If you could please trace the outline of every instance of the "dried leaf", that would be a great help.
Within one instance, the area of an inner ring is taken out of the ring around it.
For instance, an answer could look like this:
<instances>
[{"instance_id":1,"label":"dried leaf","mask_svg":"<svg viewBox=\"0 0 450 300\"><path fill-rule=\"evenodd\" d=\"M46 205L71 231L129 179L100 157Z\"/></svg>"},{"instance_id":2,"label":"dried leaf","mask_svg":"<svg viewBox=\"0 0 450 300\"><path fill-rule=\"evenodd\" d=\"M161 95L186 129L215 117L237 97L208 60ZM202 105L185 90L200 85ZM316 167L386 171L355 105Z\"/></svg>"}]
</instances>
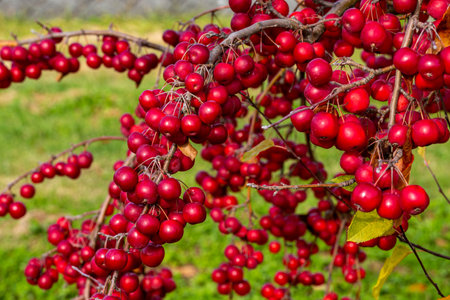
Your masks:
<instances>
[{"instance_id":1,"label":"dried leaf","mask_svg":"<svg viewBox=\"0 0 450 300\"><path fill-rule=\"evenodd\" d=\"M380 271L378 279L376 285L372 289L372 294L374 298L378 300L381 289L383 285L396 266L411 252L410 248L406 246L401 244L397 244L394 249L390 257L387 258L381 270Z\"/></svg>"},{"instance_id":2,"label":"dried leaf","mask_svg":"<svg viewBox=\"0 0 450 300\"><path fill-rule=\"evenodd\" d=\"M400 190L404 187L409 183L410 174L412 169L412 164L414 160L414 157L412 153L412 147L411 132L411 128L408 129L407 137L408 137L403 147L403 155L402 157L396 165L396 167L400 170L402 175L404 179L405 180L401 179L395 188L399 190Z\"/></svg>"},{"instance_id":3,"label":"dried leaf","mask_svg":"<svg viewBox=\"0 0 450 300\"><path fill-rule=\"evenodd\" d=\"M375 210L371 212L365 212L357 211L353 217L352 221L348 228L347 233L347 241L355 242L356 243L360 243L371 240L378 237L390 235L396 231L393 228L393 221L387 219L381 218L378 214L376 210Z\"/></svg>"},{"instance_id":4,"label":"dried leaf","mask_svg":"<svg viewBox=\"0 0 450 300\"><path fill-rule=\"evenodd\" d=\"M435 24L437 24L437 32L439 36L440 37L436 37L435 42L438 46L438 51L442 50L441 49L450 45L450 6L445 13L442 20L437 20ZM439 46L444 46L442 47Z\"/></svg>"},{"instance_id":5,"label":"dried leaf","mask_svg":"<svg viewBox=\"0 0 450 300\"><path fill-rule=\"evenodd\" d=\"M268 149L274 146L274 143L272 139L265 139L265 140L261 142L257 145L248 151L244 153L241 160L243 161L247 161L255 157L260 153L263 151Z\"/></svg>"},{"instance_id":6,"label":"dried leaf","mask_svg":"<svg viewBox=\"0 0 450 300\"><path fill-rule=\"evenodd\" d=\"M0 47L10 46L11 47L17 46L17 42L16 41L6 40L0 40Z\"/></svg>"},{"instance_id":7,"label":"dried leaf","mask_svg":"<svg viewBox=\"0 0 450 300\"><path fill-rule=\"evenodd\" d=\"M193 160L196 158L198 151L188 142L185 144L180 146L180 144L178 147L183 154L188 157L192 160Z\"/></svg>"}]
</instances>

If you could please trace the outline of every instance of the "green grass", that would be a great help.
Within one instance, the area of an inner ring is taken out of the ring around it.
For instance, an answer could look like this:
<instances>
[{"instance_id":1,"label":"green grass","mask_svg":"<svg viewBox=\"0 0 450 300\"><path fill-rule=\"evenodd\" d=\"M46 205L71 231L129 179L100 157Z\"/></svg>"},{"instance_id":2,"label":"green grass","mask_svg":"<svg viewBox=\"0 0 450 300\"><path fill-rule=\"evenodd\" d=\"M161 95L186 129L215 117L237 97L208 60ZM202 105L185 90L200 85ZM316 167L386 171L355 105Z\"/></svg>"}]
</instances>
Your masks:
<instances>
[{"instance_id":1,"label":"green grass","mask_svg":"<svg viewBox=\"0 0 450 300\"><path fill-rule=\"evenodd\" d=\"M54 73L47 72L40 81L29 80L5 90L0 90L0 186L4 186L17 175L48 159L50 154L62 151L73 143L100 135L120 135L118 119L123 112L133 112L141 90L153 87L154 77L147 77L137 90L126 75L105 70L91 71L83 69L80 73L68 76L58 83ZM75 215L88 210L97 209L107 192L107 186L112 177L112 164L118 159L122 159L126 150L125 144L121 142L93 144L90 148L96 158L93 167L82 174L76 182L65 178L57 178L37 187L37 194L34 199L27 201L28 215L17 222L8 218L0 218L0 258L0 299L68 299L75 296L75 289L63 287L62 280L48 293L27 284L21 272L29 259L52 248L46 241L46 227L62 215ZM178 288L167 299L193 298L202 299L224 299L216 293L216 286L210 279L211 270L225 260L222 253L225 246L231 241L231 237L218 234L216 225L209 220L203 224L187 228L183 240L174 245L167 245L165 264L173 268ZM450 237L448 221L448 205L438 192L435 184L423 165L418 155L412 173L412 182L426 186L431 198L431 205L425 213L411 221L408 236L414 242L435 250L448 254ZM382 299L436 299L436 293L423 274L412 254L396 270L382 289ZM162 28L174 26L174 18L159 17L153 20L141 18L114 20L108 16L91 20L65 19L47 21L52 25L59 25L66 30L75 30L81 28L106 28L112 21L120 30L157 40ZM265 281L270 281L276 271L281 269L282 254L270 255L264 247L265 262L254 271L245 271L245 276L252 284L252 294L245 299L260 299L259 288ZM436 145L427 149L427 156L446 193L450 195L450 181L447 171L450 149L447 145ZM367 270L367 276L362 285L362 299L371 298L370 291L384 260L390 254L376 249L367 249L368 259L362 266ZM449 293L450 263L424 253L420 254L431 275L445 292ZM1 38L8 38L8 32L14 32L21 36L28 36L31 28L39 28L35 23L21 19L0 18ZM339 171L337 151L317 149L316 156L325 163L330 176ZM300 287L292 290L294 299L320 299L323 294L323 286L316 289ZM354 296L358 288L344 283L339 270L334 270L334 289L342 295ZM322 252L313 258L311 271L325 271L329 258L328 253ZM197 170L210 168L198 159L194 170L177 176L189 185L194 185L194 175ZM253 192L255 212L261 214L268 206ZM300 209L305 212L315 201L310 199ZM326 249L325 245L318 243L321 250ZM301 139L299 133L294 139Z\"/></svg>"}]
</instances>

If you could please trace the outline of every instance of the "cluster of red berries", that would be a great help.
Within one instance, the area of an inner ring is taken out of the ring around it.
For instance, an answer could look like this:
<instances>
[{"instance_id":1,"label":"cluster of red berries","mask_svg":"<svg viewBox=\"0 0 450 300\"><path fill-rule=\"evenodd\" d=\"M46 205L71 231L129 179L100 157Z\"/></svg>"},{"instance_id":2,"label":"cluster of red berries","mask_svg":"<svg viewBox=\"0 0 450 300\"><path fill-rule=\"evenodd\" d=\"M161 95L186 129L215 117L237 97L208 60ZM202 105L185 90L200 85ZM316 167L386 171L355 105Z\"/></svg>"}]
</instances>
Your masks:
<instances>
[{"instance_id":1,"label":"cluster of red berries","mask_svg":"<svg viewBox=\"0 0 450 300\"><path fill-rule=\"evenodd\" d=\"M242 246L241 251L236 245L228 245L225 249L224 254L229 261L228 263L224 263L219 266L219 268L213 270L211 276L212 280L218 284L217 289L219 294L226 295L230 294L232 291L241 296L247 295L251 289L250 283L244 279L244 268L250 269L254 269L263 262L264 257L262 251L255 251L253 247L249 244Z\"/></svg>"},{"instance_id":2,"label":"cluster of red berries","mask_svg":"<svg viewBox=\"0 0 450 300\"><path fill-rule=\"evenodd\" d=\"M253 269L263 262L263 253L254 248L268 243L271 235L283 241L285 253L280 263L284 266L260 290L265 299L284 299L290 296L290 287L325 284L324 273L312 271L312 256L322 250L330 251L334 266L340 267L346 281L352 284L364 278L366 273L360 265L367 258L361 248L378 246L382 251L395 247L397 235L408 229L408 219L426 210L430 200L423 187L408 184L409 173L405 172L413 161L411 149L449 141L450 134L445 119L439 115L450 108L450 47L435 48L436 32L427 29L429 16L435 18L434 25L438 26L447 7L446 0L431 0L421 5L410 42L400 18L416 12L417 0L372 1L361 0L353 7L341 11L307 0L299 11L291 12L286 0L259 1L229 0L229 6L234 13L229 28L211 24L201 27L191 22L177 30L167 30L162 35L169 48L159 59L153 53L137 57L131 50L129 43L112 36L103 36L100 56L95 45L69 44L69 59L55 49L61 39L45 39L28 47L2 47L0 54L3 59L12 61L10 69L0 64L0 87L22 81L25 77L38 78L42 69L55 69L64 75L79 69L78 57L85 56L89 67L98 68L102 64L119 72L128 71L128 76L137 83L160 62L165 68L162 75L165 81L162 88L142 91L134 116L125 113L120 119L121 131L127 140L127 160L114 163L114 176L108 190L111 200L101 209L108 220L85 219L77 230L71 220L62 218L48 228L48 239L57 253L42 260L32 259L24 271L28 281L44 289L50 288L61 273L67 283L76 284L80 294L84 294L88 286L90 299L159 299L176 287L169 270L145 270L158 267L164 260L166 244L178 242L183 236L185 225L202 223L207 215L206 207L223 235L231 234L240 240L224 249L227 261L211 273L220 294L247 295L252 287L244 278L244 268ZM377 211L380 217L392 220L395 233L358 244L349 241L341 246L340 235L356 210L367 212ZM327 149L333 147L343 151L339 163L346 176L355 186L319 186L328 176L323 164L315 159L310 144ZM81 169L90 165L93 157L86 153L69 157L67 163L44 164L30 176L34 184L58 174L77 179ZM174 174L192 169L197 152L189 142L202 145L201 157L211 163L212 171L197 172L196 181L201 187L186 187ZM246 185L258 187L260 196L268 203L258 223L251 206L252 196L250 190L245 201L238 201L238 194ZM17 218L25 213L25 208L8 193L0 195L0 215L10 214ZM303 215L296 212L309 195L303 190L282 188L295 180L308 183L317 202ZM289 119L288 131L276 128L280 138L267 138L263 131ZM265 128L259 115L249 115L251 104L268 120L283 117L277 123ZM268 141L272 144L244 162L244 154ZM35 194L32 184L21 187L21 197L30 198ZM292 142L292 128L306 136L306 143ZM362 49L361 56L365 66L350 59L356 48ZM270 252L277 253L282 249L279 242L271 241L268 246ZM378 108L371 104L372 98L390 105ZM268 86L259 93L248 90L261 87L268 80ZM338 299L337 293L327 293L323 299ZM395 108L395 114L388 119L386 112ZM282 23L263 27L271 21Z\"/></svg>"},{"instance_id":3,"label":"cluster of red berries","mask_svg":"<svg viewBox=\"0 0 450 300\"><path fill-rule=\"evenodd\" d=\"M146 54L138 57L132 51L129 42L125 40L120 40L114 36L109 36L105 35L102 38L101 50L103 54L98 53L97 46L93 44L89 44L83 45L77 42L70 43L68 47L68 55L64 54L61 46L57 49L63 38L48 38L32 43L27 48L21 45L13 46L3 46L0 50L0 56L3 61L11 61L9 69L4 63L0 63L0 88L5 88L9 87L11 83L18 83L23 81L27 78L35 79L39 79L43 70L54 70L64 76L70 73L76 73L80 67L79 57L85 56L87 66L93 69L97 69L102 65L108 68L112 68L118 72L128 72L128 77L139 85L144 75L148 74L152 69L156 68L159 63L159 58L154 54ZM61 28L54 27L50 29L49 33L62 33Z\"/></svg>"},{"instance_id":4,"label":"cluster of red berries","mask_svg":"<svg viewBox=\"0 0 450 300\"><path fill-rule=\"evenodd\" d=\"M77 179L80 175L82 169L86 169L90 167L94 158L91 153L87 151L84 151L79 154L72 154L68 157L66 162L61 161L54 164L54 165L50 162L41 164L37 169L29 174L29 179L35 184L42 183L46 178L51 179L57 176L66 176L72 179ZM14 201L15 194L0 194L0 216L4 216L9 212L12 218L17 219L23 217L26 213L26 207L24 203L19 201ZM35 195L35 188L33 184L24 184L20 188L20 196L25 199L32 199Z\"/></svg>"}]
</instances>

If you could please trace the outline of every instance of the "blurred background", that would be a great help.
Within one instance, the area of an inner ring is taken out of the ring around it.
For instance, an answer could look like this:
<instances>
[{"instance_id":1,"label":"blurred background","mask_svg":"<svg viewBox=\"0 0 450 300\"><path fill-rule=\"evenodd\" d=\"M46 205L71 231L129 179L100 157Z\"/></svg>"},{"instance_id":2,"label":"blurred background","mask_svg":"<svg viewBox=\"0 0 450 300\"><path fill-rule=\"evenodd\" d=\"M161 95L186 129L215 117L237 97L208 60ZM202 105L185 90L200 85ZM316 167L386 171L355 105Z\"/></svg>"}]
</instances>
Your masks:
<instances>
[{"instance_id":1,"label":"blurred background","mask_svg":"<svg viewBox=\"0 0 450 300\"><path fill-rule=\"evenodd\" d=\"M0 189L20 174L35 167L51 155L67 148L72 144L92 137L104 135L120 135L119 117L126 112L133 113L141 90L153 88L156 72L146 76L139 88L122 73L103 68L96 70L88 69L83 60L80 71L57 82L56 72L45 72L39 81L27 80L0 92ZM38 256L52 248L46 240L46 228L61 216L78 214L98 208L104 197L113 174L112 166L116 160L123 159L126 149L125 142L111 142L89 146L94 155L94 165L75 181L64 178L57 178L37 186L37 195L27 202L28 213L23 219L0 218L0 300L27 299L70 299L77 295L74 287L65 287L61 280L49 291L43 291L26 283L23 270L29 259ZM0 0L0 40L10 40L13 32L19 39L31 37L44 32L35 21L39 20L49 26L59 26L65 31L81 29L105 29L113 23L115 29L160 43L163 29L177 28L177 21L187 21L194 15L211 8L226 4L226 0L6 0ZM185 299L192 296L198 299L225 299L216 293L216 284L210 280L210 272L225 260L223 250L232 237L220 235L215 224L209 218L205 223L187 228L181 242L167 246L164 264L173 270L178 287L167 299ZM445 254L449 254L450 230L448 222L448 205L438 191L432 178L423 165L421 158L417 155L411 178L413 183L424 185L431 196L430 209L410 222L408 234L411 241ZM381 299L436 299L436 293L423 274L415 258L411 254L393 273L382 289ZM244 299L261 299L259 291L263 283L271 281L275 272L282 269L282 254L271 255L265 247L256 247L265 253L265 262L253 271L245 271L245 278L252 283L252 293ZM448 174L449 145L433 145L427 149L427 157L446 194L450 195L450 178ZM367 248L368 259L362 264L368 274L361 287L361 299L371 299L371 288L375 283L384 261L391 253ZM449 291L450 263L424 253L419 253L430 274L444 291ZM333 272L333 288L339 295L354 298L359 286L345 283L339 269ZM339 154L335 151L317 149L316 156L326 164L329 177L340 171L338 163ZM317 287L300 287L293 289L293 299L322 299L325 286ZM325 250L313 257L311 271L325 273L330 256ZM189 185L196 185L193 178L198 170L209 170L209 166L198 158L194 170L177 176ZM260 217L269 206L253 192L255 211ZM229 25L230 12L219 12L216 21L225 26ZM316 203L312 197L299 207L300 212L305 212ZM212 20L206 15L197 22L203 26ZM293 139L302 140L301 134L294 134ZM319 249L325 249L324 244L319 244ZM244 196L238 193L237 197L242 200Z\"/></svg>"},{"instance_id":2,"label":"blurred background","mask_svg":"<svg viewBox=\"0 0 450 300\"><path fill-rule=\"evenodd\" d=\"M177 14L189 12L193 12L206 7L213 7L226 4L227 0L203 0L201 1L191 0L97 0L23 0L0 0L0 7L3 14L39 18L50 18L59 17L62 15L85 18L95 16L107 14L112 15L134 15L147 16L153 13L158 13Z\"/></svg>"}]
</instances>

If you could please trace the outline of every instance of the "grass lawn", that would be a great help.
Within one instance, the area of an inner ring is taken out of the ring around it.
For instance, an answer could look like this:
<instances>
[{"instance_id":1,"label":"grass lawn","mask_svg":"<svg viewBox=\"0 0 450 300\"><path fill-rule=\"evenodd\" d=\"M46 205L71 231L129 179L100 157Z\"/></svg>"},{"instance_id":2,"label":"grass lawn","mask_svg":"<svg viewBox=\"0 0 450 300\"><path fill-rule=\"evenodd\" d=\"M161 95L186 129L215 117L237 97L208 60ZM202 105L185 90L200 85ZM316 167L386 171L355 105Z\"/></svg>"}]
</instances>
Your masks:
<instances>
[{"instance_id":1,"label":"grass lawn","mask_svg":"<svg viewBox=\"0 0 450 300\"><path fill-rule=\"evenodd\" d=\"M19 174L34 167L40 162L48 159L50 154L62 151L72 144L92 137L104 135L120 135L118 118L125 112L133 112L140 92L144 89L153 87L154 77L149 75L137 90L127 76L103 69L95 71L83 69L76 74L72 74L58 83L54 72L46 72L40 81L27 80L22 84L16 84L6 90L0 90L0 187L4 186ZM80 179L73 181L66 178L58 178L38 186L35 198L27 202L28 214L22 219L16 222L9 217L0 219L0 299L69 299L76 295L73 288L63 288L62 280L48 293L27 284L23 275L23 269L30 258L41 254L51 248L46 241L46 228L61 215L75 215L85 211L97 209L107 192L108 184L112 177L112 163L123 158L127 146L122 142L115 142L95 144L90 147L95 157L93 167L83 173ZM210 271L224 261L223 249L230 241L230 237L219 234L216 226L209 218L205 223L187 228L181 242L167 246L165 264L173 269L178 287L167 299L224 299L215 292L216 284L210 280ZM448 224L449 206L438 192L437 188L418 155L412 173L412 183L424 185L431 196L431 205L425 213L411 220L408 235L411 241L445 254L449 254L450 228ZM382 299L436 299L436 293L428 282L414 257L410 255L399 266L382 289ZM174 27L175 19L160 16L155 20L140 18L114 20L110 16L90 20L66 19L47 21L53 26L59 26L66 30L107 28L112 21L120 30L158 41L162 28ZM282 254L273 256L264 248L265 262L255 270L246 272L245 276L252 284L252 294L245 299L260 299L259 288L265 282L270 281L276 271L281 269ZM427 151L427 157L446 194L450 196L450 180L448 173L450 149L447 145L433 145ZM362 285L362 299L371 298L371 288L374 284L384 260L390 254L376 249L367 249L368 259L363 265L367 272L367 276ZM430 274L446 294L450 293L450 262L420 252L422 259ZM30 36L30 28L38 29L38 25L27 20L0 18L0 38L8 40L10 31L21 37ZM330 175L339 171L337 151L317 149L316 156L324 162ZM344 283L339 271L334 270L334 288L340 295L354 297L357 287ZM321 299L325 287L311 288L298 287L293 294L294 299ZM312 271L325 271L329 258L327 252L313 257ZM193 177L196 171L210 167L198 160L194 171L177 175L189 185L195 185ZM256 212L263 212L268 206L254 193L254 204ZM299 208L306 211L313 203L311 199ZM325 249L322 243L318 248Z\"/></svg>"}]
</instances>

